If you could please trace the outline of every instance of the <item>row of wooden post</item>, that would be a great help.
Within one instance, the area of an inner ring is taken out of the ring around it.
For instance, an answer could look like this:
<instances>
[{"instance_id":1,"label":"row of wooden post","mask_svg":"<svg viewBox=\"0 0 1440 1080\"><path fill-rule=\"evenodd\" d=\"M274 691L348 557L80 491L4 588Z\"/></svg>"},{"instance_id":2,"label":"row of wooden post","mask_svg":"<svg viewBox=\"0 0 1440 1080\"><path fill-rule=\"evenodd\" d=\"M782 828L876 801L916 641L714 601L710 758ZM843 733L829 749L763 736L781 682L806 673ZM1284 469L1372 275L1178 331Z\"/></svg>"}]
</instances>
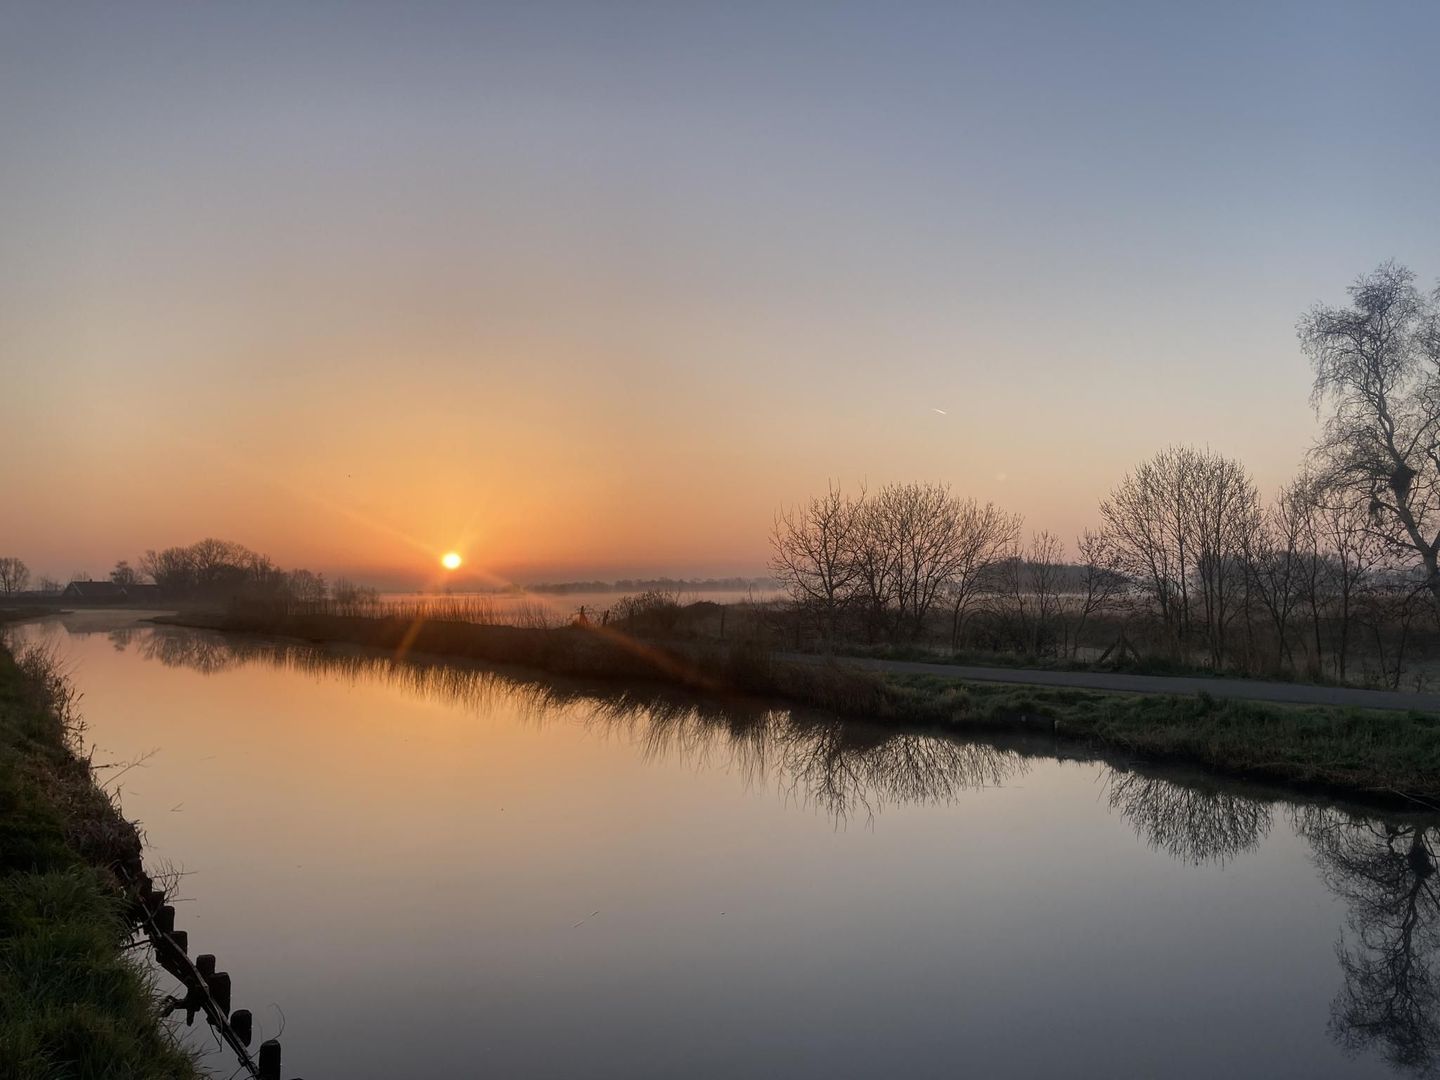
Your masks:
<instances>
[{"instance_id":1,"label":"row of wooden post","mask_svg":"<svg viewBox=\"0 0 1440 1080\"><path fill-rule=\"evenodd\" d=\"M187 1009L187 1024L196 1011L204 1011L207 1019L236 1054L241 1065L257 1080L281 1080L281 1044L274 1038L262 1042L255 1057L248 1052L253 1032L253 1017L248 1009L231 1010L231 979L227 972L216 970L216 956L203 953L191 961L188 955L188 934L175 928L175 909L149 877L142 877L135 892L141 920L147 930L159 962L186 987L186 997L180 1001L171 1000L174 1007Z\"/></svg>"}]
</instances>

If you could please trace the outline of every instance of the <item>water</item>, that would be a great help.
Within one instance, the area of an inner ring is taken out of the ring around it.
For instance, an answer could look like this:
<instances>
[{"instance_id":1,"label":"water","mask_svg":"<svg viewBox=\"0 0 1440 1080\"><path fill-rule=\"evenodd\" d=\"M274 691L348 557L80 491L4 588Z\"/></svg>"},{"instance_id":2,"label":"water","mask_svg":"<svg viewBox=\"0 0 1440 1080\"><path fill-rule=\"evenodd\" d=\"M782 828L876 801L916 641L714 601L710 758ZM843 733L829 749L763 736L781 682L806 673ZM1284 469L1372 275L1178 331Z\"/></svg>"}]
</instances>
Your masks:
<instances>
[{"instance_id":1,"label":"water","mask_svg":"<svg viewBox=\"0 0 1440 1080\"><path fill-rule=\"evenodd\" d=\"M1440 1044L1434 963L1440 943L1432 819L1379 820L1191 774L1127 770L1045 743L988 744L895 733L755 707L721 707L661 691L601 687L136 624L109 612L29 625L20 635L51 640L71 661L100 761L146 760L119 777L124 807L148 832L151 864L183 867L178 921L197 952L215 952L267 1037L284 1025L285 1075L324 1077L1105 1076L1375 1077L1423 1073Z\"/></svg>"}]
</instances>

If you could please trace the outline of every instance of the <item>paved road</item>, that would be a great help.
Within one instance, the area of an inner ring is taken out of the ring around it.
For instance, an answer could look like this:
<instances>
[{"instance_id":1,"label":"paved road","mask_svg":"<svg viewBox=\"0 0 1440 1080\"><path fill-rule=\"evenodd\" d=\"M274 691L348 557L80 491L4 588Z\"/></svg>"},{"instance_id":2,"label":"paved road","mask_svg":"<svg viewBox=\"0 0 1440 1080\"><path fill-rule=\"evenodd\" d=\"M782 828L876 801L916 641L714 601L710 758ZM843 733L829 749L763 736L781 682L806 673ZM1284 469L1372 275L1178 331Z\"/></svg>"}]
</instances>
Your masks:
<instances>
[{"instance_id":1,"label":"paved road","mask_svg":"<svg viewBox=\"0 0 1440 1080\"><path fill-rule=\"evenodd\" d=\"M1440 713L1440 693L1369 690L1234 678L1151 676L1119 673L1007 668L854 658L840 658L843 663L879 671L925 674L964 680L1135 693L1176 694L1186 695L1205 692L1216 698L1283 703L1393 710L1415 710ZM822 657L800 654L786 654L787 659L808 662L822 662Z\"/></svg>"}]
</instances>

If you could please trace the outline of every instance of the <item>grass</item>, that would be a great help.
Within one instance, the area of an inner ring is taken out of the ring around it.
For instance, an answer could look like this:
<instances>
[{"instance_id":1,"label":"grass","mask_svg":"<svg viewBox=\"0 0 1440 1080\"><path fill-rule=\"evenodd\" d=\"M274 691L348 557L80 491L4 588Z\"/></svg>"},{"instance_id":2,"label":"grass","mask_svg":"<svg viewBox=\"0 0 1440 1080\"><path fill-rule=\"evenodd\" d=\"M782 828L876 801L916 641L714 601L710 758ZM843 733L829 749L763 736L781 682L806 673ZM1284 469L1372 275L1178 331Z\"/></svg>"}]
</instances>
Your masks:
<instances>
[{"instance_id":1,"label":"grass","mask_svg":"<svg viewBox=\"0 0 1440 1080\"><path fill-rule=\"evenodd\" d=\"M1186 760L1248 778L1317 786L1390 800L1440 803L1440 717L1422 713L1295 706L1216 699L1208 695L1132 695L1073 690L1006 686L1002 684L969 685L958 691L956 682L928 675L896 675L887 678L905 703L900 711L941 724L996 723L1015 716L1054 725L1057 736L1090 740L1148 758Z\"/></svg>"},{"instance_id":2,"label":"grass","mask_svg":"<svg viewBox=\"0 0 1440 1080\"><path fill-rule=\"evenodd\" d=\"M1083 740L1142 757L1185 760L1244 777L1334 789L1386 801L1418 800L1440 804L1440 718L1421 714L1221 701L1207 695L1163 696L966 683L934 675L882 673L831 661L797 662L780 659L759 643L647 643L613 631L568 627L547 630L440 621L415 622L393 617L294 615L276 618L256 613L164 620L221 629L288 635L318 642L341 642L530 667L571 676L662 680L697 690L775 698L845 716L941 729L1029 728Z\"/></svg>"},{"instance_id":3,"label":"grass","mask_svg":"<svg viewBox=\"0 0 1440 1080\"><path fill-rule=\"evenodd\" d=\"M878 643L836 642L830 650L838 656L951 665L1084 672L1115 672L1142 675L1198 677L1221 679L1250 678L1280 682L1339 686L1360 684L1344 683L1324 675L1302 675L1289 671L1256 671L1218 670L1204 663L1190 663L1162 655L1148 654L1137 657L1130 654L1103 662L1051 655L974 649L958 649L920 643Z\"/></svg>"},{"instance_id":4,"label":"grass","mask_svg":"<svg viewBox=\"0 0 1440 1080\"><path fill-rule=\"evenodd\" d=\"M79 754L81 729L73 709L73 694L52 663L36 652L17 659L0 647L0 1080L140 1080L186 1080L203 1075L158 1017L156 989L141 962L128 950L133 928L117 872L139 865L140 837L95 782L88 762Z\"/></svg>"}]
</instances>

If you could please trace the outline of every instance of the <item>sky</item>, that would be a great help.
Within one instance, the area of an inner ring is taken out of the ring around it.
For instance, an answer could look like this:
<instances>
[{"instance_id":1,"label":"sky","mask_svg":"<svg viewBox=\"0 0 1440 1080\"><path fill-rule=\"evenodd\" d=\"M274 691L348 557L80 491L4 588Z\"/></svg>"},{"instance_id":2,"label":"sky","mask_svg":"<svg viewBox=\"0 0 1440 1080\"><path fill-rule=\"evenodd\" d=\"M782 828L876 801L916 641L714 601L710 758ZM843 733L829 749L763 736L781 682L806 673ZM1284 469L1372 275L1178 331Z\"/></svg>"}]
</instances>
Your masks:
<instances>
[{"instance_id":1,"label":"sky","mask_svg":"<svg viewBox=\"0 0 1440 1080\"><path fill-rule=\"evenodd\" d=\"M1295 472L1317 430L1295 319L1386 258L1409 264L1427 285L1440 276L1440 7L1423 3L1065 4L425 3L0 3L0 550L62 580L159 547L221 535L294 565L391 581L426 575L450 548L496 580L763 573L773 513L835 482L940 481L1069 539L1096 521L1098 500L1135 464L1171 443L1193 443L1245 461L1266 493Z\"/></svg>"}]
</instances>

